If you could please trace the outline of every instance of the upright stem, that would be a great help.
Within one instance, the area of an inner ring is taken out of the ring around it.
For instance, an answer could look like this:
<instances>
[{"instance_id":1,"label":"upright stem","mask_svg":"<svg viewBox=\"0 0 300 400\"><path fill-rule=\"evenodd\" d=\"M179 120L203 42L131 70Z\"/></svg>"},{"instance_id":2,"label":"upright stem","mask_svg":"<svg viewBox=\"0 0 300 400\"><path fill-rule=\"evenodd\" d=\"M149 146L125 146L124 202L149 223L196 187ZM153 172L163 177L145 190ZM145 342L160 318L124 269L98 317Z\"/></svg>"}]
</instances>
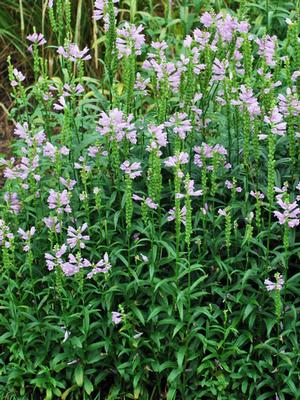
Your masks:
<instances>
[{"instance_id":1,"label":"upright stem","mask_svg":"<svg viewBox=\"0 0 300 400\"><path fill-rule=\"evenodd\" d=\"M266 10L267 26L267 32L269 32L269 0L266 0Z\"/></svg>"},{"instance_id":2,"label":"upright stem","mask_svg":"<svg viewBox=\"0 0 300 400\"><path fill-rule=\"evenodd\" d=\"M23 1L21 0L19 0L19 4L20 18L20 26L22 38L24 38L24 33L25 29L24 20L23 3Z\"/></svg>"}]
</instances>

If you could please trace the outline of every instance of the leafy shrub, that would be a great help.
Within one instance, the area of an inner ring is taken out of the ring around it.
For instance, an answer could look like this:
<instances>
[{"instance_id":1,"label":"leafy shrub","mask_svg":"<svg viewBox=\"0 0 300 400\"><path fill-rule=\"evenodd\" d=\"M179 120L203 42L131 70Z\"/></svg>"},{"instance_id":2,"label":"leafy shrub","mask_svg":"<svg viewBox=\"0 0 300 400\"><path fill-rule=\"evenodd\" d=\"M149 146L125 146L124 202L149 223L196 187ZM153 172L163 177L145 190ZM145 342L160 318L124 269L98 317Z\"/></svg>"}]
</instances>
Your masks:
<instances>
[{"instance_id":1,"label":"leafy shrub","mask_svg":"<svg viewBox=\"0 0 300 400\"><path fill-rule=\"evenodd\" d=\"M2 249L0 338L2 398L7 399L210 399L297 399L299 384L299 321L299 206L299 112L300 45L298 39L298 23L289 21L287 39L280 45L275 35L253 36L248 23L228 14L204 13L192 33L179 43L170 35L169 41L147 41L143 29L121 19L117 27L118 11L116 2L97 0L93 16L105 34L104 74L97 79L85 75L85 66L92 56L88 48L81 50L72 40L69 2L49 2L49 18L59 46L49 48L43 35L35 32L28 37L35 80L34 86L25 86L26 76L7 60L14 104L11 116L15 123L15 158L2 160L6 181L2 192L0 235ZM62 78L49 77L46 52L58 53Z\"/></svg>"}]
</instances>

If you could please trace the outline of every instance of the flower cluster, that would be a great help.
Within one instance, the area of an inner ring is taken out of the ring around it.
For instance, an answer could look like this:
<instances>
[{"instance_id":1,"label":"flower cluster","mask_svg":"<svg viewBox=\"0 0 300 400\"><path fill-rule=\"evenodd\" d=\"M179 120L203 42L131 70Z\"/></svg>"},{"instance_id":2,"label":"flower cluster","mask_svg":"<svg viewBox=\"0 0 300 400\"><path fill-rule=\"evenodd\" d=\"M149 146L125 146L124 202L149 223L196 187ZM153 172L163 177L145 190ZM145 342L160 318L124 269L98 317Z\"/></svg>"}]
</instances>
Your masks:
<instances>
[{"instance_id":1,"label":"flower cluster","mask_svg":"<svg viewBox=\"0 0 300 400\"><path fill-rule=\"evenodd\" d=\"M195 153L194 160L194 164L199 167L203 167L203 160L212 159L214 154L219 154L224 161L227 154L227 150L221 145L217 144L213 146L211 146L203 142L201 146L195 146L193 149ZM211 170L213 166L207 166L208 169ZM228 168L231 166L227 164L226 167Z\"/></svg>"},{"instance_id":2,"label":"flower cluster","mask_svg":"<svg viewBox=\"0 0 300 400\"><path fill-rule=\"evenodd\" d=\"M282 275L278 274L275 274L276 280L276 282L272 282L271 280L267 279L265 279L264 283L268 291L278 290L280 291L283 287L284 283L284 279L283 279Z\"/></svg>"},{"instance_id":3,"label":"flower cluster","mask_svg":"<svg viewBox=\"0 0 300 400\"><path fill-rule=\"evenodd\" d=\"M65 189L61 192L57 192L52 189L50 189L49 194L47 201L49 205L49 209L51 210L55 210L58 214L62 214L63 212L67 213L71 213L70 198L70 193Z\"/></svg>"},{"instance_id":4,"label":"flower cluster","mask_svg":"<svg viewBox=\"0 0 300 400\"><path fill-rule=\"evenodd\" d=\"M72 62L76 62L82 60L82 61L86 61L91 59L91 55L86 53L90 52L88 51L90 50L86 47L82 50L79 49L78 45L74 43L71 43L65 46L66 47L60 46L58 48L57 53L67 60L68 60Z\"/></svg>"},{"instance_id":5,"label":"flower cluster","mask_svg":"<svg viewBox=\"0 0 300 400\"><path fill-rule=\"evenodd\" d=\"M110 141L115 140L120 143L125 137L132 144L137 144L136 130L134 125L132 122L134 116L130 115L126 118L124 114L120 109L114 108L108 114L103 111L99 119L96 129L100 134L102 136L108 136Z\"/></svg>"},{"instance_id":6,"label":"flower cluster","mask_svg":"<svg viewBox=\"0 0 300 400\"><path fill-rule=\"evenodd\" d=\"M130 163L127 159L120 167L122 171L132 179L134 179L142 175L141 166L142 165L138 162Z\"/></svg>"},{"instance_id":7,"label":"flower cluster","mask_svg":"<svg viewBox=\"0 0 300 400\"><path fill-rule=\"evenodd\" d=\"M281 197L277 198L277 203L283 211L274 211L274 214L278 219L279 224L283 225L287 223L290 228L293 228L299 225L300 221L300 209L296 201L293 202L285 201L284 201Z\"/></svg>"},{"instance_id":8,"label":"flower cluster","mask_svg":"<svg viewBox=\"0 0 300 400\"><path fill-rule=\"evenodd\" d=\"M46 39L45 39L43 34L39 33L34 33L32 34L27 36L27 38L29 41L37 46L41 46L47 43ZM32 52L33 48L31 44L28 48L28 51Z\"/></svg>"},{"instance_id":9,"label":"flower cluster","mask_svg":"<svg viewBox=\"0 0 300 400\"><path fill-rule=\"evenodd\" d=\"M4 220L0 219L0 245L3 246L3 245L7 248L9 248L11 245L11 241L14 237L13 233L11 233L10 229L6 224Z\"/></svg>"},{"instance_id":10,"label":"flower cluster","mask_svg":"<svg viewBox=\"0 0 300 400\"><path fill-rule=\"evenodd\" d=\"M120 59L125 56L126 57L130 56L131 54L140 55L142 47L145 42L145 35L141 33L143 29L142 25L137 27L134 25L126 22L123 28L117 30L117 34L118 34L116 42L116 46L118 51L118 58Z\"/></svg>"},{"instance_id":11,"label":"flower cluster","mask_svg":"<svg viewBox=\"0 0 300 400\"><path fill-rule=\"evenodd\" d=\"M109 25L108 3L108 0L95 0L93 18L95 21L104 20L104 27L105 31L108 31ZM113 10L114 11L114 15L117 16L118 10L115 6ZM120 1L118 0L112 0L112 3L117 3Z\"/></svg>"}]
</instances>

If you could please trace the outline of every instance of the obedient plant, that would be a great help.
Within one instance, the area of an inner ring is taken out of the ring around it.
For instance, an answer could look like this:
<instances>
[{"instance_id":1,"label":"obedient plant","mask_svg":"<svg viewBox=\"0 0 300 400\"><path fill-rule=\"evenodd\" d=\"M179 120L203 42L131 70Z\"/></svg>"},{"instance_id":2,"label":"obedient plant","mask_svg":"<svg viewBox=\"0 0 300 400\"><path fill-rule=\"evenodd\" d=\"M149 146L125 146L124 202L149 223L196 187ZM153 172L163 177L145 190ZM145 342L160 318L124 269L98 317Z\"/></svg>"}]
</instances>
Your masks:
<instances>
[{"instance_id":1,"label":"obedient plant","mask_svg":"<svg viewBox=\"0 0 300 400\"><path fill-rule=\"evenodd\" d=\"M8 71L14 104L11 111L14 132L13 157L1 160L5 181L1 190L0 227L1 264L1 314L0 323L1 364L0 383L7 388L3 398L134 399L297 399L299 383L299 355L297 314L299 310L300 202L299 50L297 21L289 25L287 39L282 43L268 32L255 36L248 22L228 14L204 12L182 42L175 37L170 23L166 41L163 35L149 39L152 24L139 24L139 13L131 12L130 23L124 9L114 0L95 0L93 20L98 27L99 40L105 44L101 74L95 79L85 73L94 50L76 41L72 31L71 1L48 1L48 14L53 33L52 40L35 31L28 38L33 59L34 82L8 58ZM58 61L55 76L51 76L46 61L55 55Z\"/></svg>"}]
</instances>

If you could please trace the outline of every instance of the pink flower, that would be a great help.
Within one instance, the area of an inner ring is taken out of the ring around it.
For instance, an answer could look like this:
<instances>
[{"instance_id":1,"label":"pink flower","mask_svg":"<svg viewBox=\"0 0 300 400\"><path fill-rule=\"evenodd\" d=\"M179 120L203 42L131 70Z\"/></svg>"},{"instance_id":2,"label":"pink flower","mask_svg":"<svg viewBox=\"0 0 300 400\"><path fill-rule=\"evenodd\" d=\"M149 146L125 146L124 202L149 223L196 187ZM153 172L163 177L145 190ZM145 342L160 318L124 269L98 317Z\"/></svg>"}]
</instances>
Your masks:
<instances>
[{"instance_id":1,"label":"pink flower","mask_svg":"<svg viewBox=\"0 0 300 400\"><path fill-rule=\"evenodd\" d=\"M91 55L87 54L89 50L86 46L81 52L79 49L78 45L73 43L71 43L67 45L66 44L65 48L61 46L58 47L57 53L64 57L66 59L70 61L75 62L79 60L87 61L87 60L91 59Z\"/></svg>"},{"instance_id":2,"label":"pink flower","mask_svg":"<svg viewBox=\"0 0 300 400\"><path fill-rule=\"evenodd\" d=\"M32 135L28 135L26 139L25 137L25 141L28 147L32 147L35 145L39 146L38 147L42 146L42 145L46 138L45 132L42 130ZM23 154L27 154L29 153L28 148L24 147L23 146L21 150ZM39 151L41 149L38 149L38 153ZM38 157L37 155L36 157Z\"/></svg>"},{"instance_id":3,"label":"pink flower","mask_svg":"<svg viewBox=\"0 0 300 400\"><path fill-rule=\"evenodd\" d=\"M94 4L94 8L93 19L97 21L98 20L102 19L104 15L104 8L107 4L107 0L96 0Z\"/></svg>"},{"instance_id":4,"label":"pink flower","mask_svg":"<svg viewBox=\"0 0 300 400\"><path fill-rule=\"evenodd\" d=\"M42 130L34 134L30 133L30 130L27 123L26 122L22 125L18 123L17 123L15 128L14 130L14 134L25 141L28 147L33 147L34 145L41 146L45 140L46 138L45 132ZM22 151L24 154L28 154L28 149L24 147L23 146Z\"/></svg>"},{"instance_id":5,"label":"pink flower","mask_svg":"<svg viewBox=\"0 0 300 400\"><path fill-rule=\"evenodd\" d=\"M274 211L274 215L278 218L278 221L280 225L284 225L286 222L290 228L293 228L299 225L300 222L299 217L300 213L300 209L298 206L296 201L292 203L287 202L282 200L282 196L277 196L277 203L281 208L284 212Z\"/></svg>"},{"instance_id":6,"label":"pink flower","mask_svg":"<svg viewBox=\"0 0 300 400\"><path fill-rule=\"evenodd\" d=\"M54 110L60 111L65 109L67 104L66 104L64 96L60 96L58 102L59 103L54 103L53 106Z\"/></svg>"},{"instance_id":7,"label":"pink flower","mask_svg":"<svg viewBox=\"0 0 300 400\"><path fill-rule=\"evenodd\" d=\"M86 192L83 192L79 194L79 198L81 202L82 200L82 202L86 200L87 200L88 197Z\"/></svg>"},{"instance_id":8,"label":"pink flower","mask_svg":"<svg viewBox=\"0 0 300 400\"><path fill-rule=\"evenodd\" d=\"M192 196L197 197L202 195L204 191L200 190L195 191L194 188L194 180L189 180L189 181L186 186L186 190L189 195Z\"/></svg>"},{"instance_id":9,"label":"pink flower","mask_svg":"<svg viewBox=\"0 0 300 400\"><path fill-rule=\"evenodd\" d=\"M168 167L173 167L181 165L187 164L189 160L189 156L188 153L184 152L182 152L174 156L170 157L164 161L165 166Z\"/></svg>"},{"instance_id":10,"label":"pink flower","mask_svg":"<svg viewBox=\"0 0 300 400\"><path fill-rule=\"evenodd\" d=\"M22 239L26 241L29 241L35 233L36 230L34 226L29 229L30 230L25 231L21 228L18 229L18 232Z\"/></svg>"},{"instance_id":11,"label":"pink flower","mask_svg":"<svg viewBox=\"0 0 300 400\"><path fill-rule=\"evenodd\" d=\"M90 266L91 264L87 259L81 258L79 254L78 254L76 258L75 256L71 254L70 253L68 257L69 261L61 264L61 267L63 271L66 276L72 276L80 271L81 268L85 268Z\"/></svg>"},{"instance_id":12,"label":"pink flower","mask_svg":"<svg viewBox=\"0 0 300 400\"><path fill-rule=\"evenodd\" d=\"M133 194L132 197L133 200L136 201L142 201L143 199L143 198L135 194Z\"/></svg>"},{"instance_id":13,"label":"pink flower","mask_svg":"<svg viewBox=\"0 0 300 400\"><path fill-rule=\"evenodd\" d=\"M30 136L28 124L26 121L22 126L20 123L17 123L15 128L14 130L14 134L19 137L19 138L25 140L29 140L27 139L31 137Z\"/></svg>"},{"instance_id":14,"label":"pink flower","mask_svg":"<svg viewBox=\"0 0 300 400\"><path fill-rule=\"evenodd\" d=\"M52 229L55 232L60 233L61 229L60 230L60 225L56 216L48 216L50 217L45 217L44 216L43 221L48 229Z\"/></svg>"},{"instance_id":15,"label":"pink flower","mask_svg":"<svg viewBox=\"0 0 300 400\"><path fill-rule=\"evenodd\" d=\"M87 278L90 279L96 274L101 273L108 273L111 267L111 265L109 262L108 254L106 253L105 252L103 259L101 259L98 263L94 265L92 271L87 274Z\"/></svg>"},{"instance_id":16,"label":"pink flower","mask_svg":"<svg viewBox=\"0 0 300 400\"><path fill-rule=\"evenodd\" d=\"M151 45L153 48L158 50L163 51L167 49L168 47L167 43L164 41L160 41L162 42L152 42Z\"/></svg>"},{"instance_id":17,"label":"pink flower","mask_svg":"<svg viewBox=\"0 0 300 400\"><path fill-rule=\"evenodd\" d=\"M134 89L139 91L143 93L141 94L147 95L147 92L146 87L150 82L150 78L143 79L140 73L138 72L137 71L135 85L134 84Z\"/></svg>"},{"instance_id":18,"label":"pink flower","mask_svg":"<svg viewBox=\"0 0 300 400\"><path fill-rule=\"evenodd\" d=\"M69 155L70 150L65 146L63 146L59 149L59 153L66 156Z\"/></svg>"},{"instance_id":19,"label":"pink flower","mask_svg":"<svg viewBox=\"0 0 300 400\"><path fill-rule=\"evenodd\" d=\"M149 260L149 258L141 253L140 254L140 255L142 259L143 262L147 263Z\"/></svg>"},{"instance_id":20,"label":"pink flower","mask_svg":"<svg viewBox=\"0 0 300 400\"><path fill-rule=\"evenodd\" d=\"M283 185L285 186L279 187L275 186L274 189L275 192L279 194L275 197L277 198L281 198L283 194L287 193L288 186L287 185Z\"/></svg>"},{"instance_id":21,"label":"pink flower","mask_svg":"<svg viewBox=\"0 0 300 400\"><path fill-rule=\"evenodd\" d=\"M136 242L137 241L140 239L140 234L141 233L137 232L133 234L133 238Z\"/></svg>"},{"instance_id":22,"label":"pink flower","mask_svg":"<svg viewBox=\"0 0 300 400\"><path fill-rule=\"evenodd\" d=\"M167 134L164 129L164 125L162 124L157 126L155 125L150 125L149 124L148 129L151 135L152 136L149 144L146 148L147 151L151 152L153 150L161 148L159 147L163 147L167 146L168 141L167 140Z\"/></svg>"},{"instance_id":23,"label":"pink flower","mask_svg":"<svg viewBox=\"0 0 300 400\"><path fill-rule=\"evenodd\" d=\"M224 160L226 155L227 155L227 150L222 146L218 144L211 146L203 142L201 146L194 146L193 150L196 153L194 157L194 164L198 166L198 167L202 167L203 165L203 159L209 159L213 158L214 153L216 153L220 155L223 160ZM227 166L229 169L231 166L229 163ZM212 166L208 166L208 169L212 169Z\"/></svg>"},{"instance_id":24,"label":"pink flower","mask_svg":"<svg viewBox=\"0 0 300 400\"><path fill-rule=\"evenodd\" d=\"M260 200L264 199L265 195L264 197L264 194L259 191L254 192L253 189L250 193L251 196L256 198L257 199L262 199Z\"/></svg>"},{"instance_id":25,"label":"pink flower","mask_svg":"<svg viewBox=\"0 0 300 400\"><path fill-rule=\"evenodd\" d=\"M213 65L213 69L212 67L213 73L212 80L215 81L220 81L224 80L226 72L226 70L229 64L227 60L223 60L222 62L217 58L215 58Z\"/></svg>"},{"instance_id":26,"label":"pink flower","mask_svg":"<svg viewBox=\"0 0 300 400\"><path fill-rule=\"evenodd\" d=\"M54 256L49 253L45 253L45 258L47 267L49 271L50 271L57 267L62 265L63 261L61 257L65 254L67 250L67 246L64 244L59 248L57 248Z\"/></svg>"},{"instance_id":27,"label":"pink flower","mask_svg":"<svg viewBox=\"0 0 300 400\"><path fill-rule=\"evenodd\" d=\"M183 140L186 138L186 134L192 130L191 120L187 119L187 114L185 113L177 113L170 117L169 121L164 124L166 125L164 126L173 128L173 132L178 135L181 140Z\"/></svg>"},{"instance_id":28,"label":"pink flower","mask_svg":"<svg viewBox=\"0 0 300 400\"><path fill-rule=\"evenodd\" d=\"M82 156L81 155L78 159L79 162L75 162L74 164L74 168L85 172L87 175L91 170L91 166L86 164L86 159Z\"/></svg>"},{"instance_id":29,"label":"pink flower","mask_svg":"<svg viewBox=\"0 0 300 400\"><path fill-rule=\"evenodd\" d=\"M107 12L107 10L108 0L95 0L94 7L93 19L97 21L103 19L105 23L104 26L105 31L107 32L109 27L109 16ZM118 10L115 6L114 8L114 13L115 17L117 16ZM115 3L118 3L119 0L112 0L114 4Z\"/></svg>"},{"instance_id":30,"label":"pink flower","mask_svg":"<svg viewBox=\"0 0 300 400\"><path fill-rule=\"evenodd\" d=\"M73 190L73 189L77 182L76 180L66 179L62 177L60 177L60 179L59 179L61 184L66 187L69 191Z\"/></svg>"},{"instance_id":31,"label":"pink flower","mask_svg":"<svg viewBox=\"0 0 300 400\"><path fill-rule=\"evenodd\" d=\"M21 237L26 243L23 247L23 251L28 252L30 248L30 241L33 236L34 235L36 230L34 226L29 229L30 230L25 231L21 228L18 229L18 232Z\"/></svg>"},{"instance_id":32,"label":"pink flower","mask_svg":"<svg viewBox=\"0 0 300 400\"><path fill-rule=\"evenodd\" d=\"M77 84L76 86L73 84L71 85L67 83L63 85L63 96L66 97L73 96L77 96L84 92L84 88L81 84Z\"/></svg>"},{"instance_id":33,"label":"pink flower","mask_svg":"<svg viewBox=\"0 0 300 400\"><path fill-rule=\"evenodd\" d=\"M251 88L247 88L245 85L241 85L240 90L241 92L239 96L239 101L232 100L232 104L235 105L240 105L240 107L241 111L245 106L248 111L250 115L251 119L253 119L253 118L261 113L260 107L258 101L255 97Z\"/></svg>"},{"instance_id":34,"label":"pink flower","mask_svg":"<svg viewBox=\"0 0 300 400\"><path fill-rule=\"evenodd\" d=\"M14 237L14 236L10 231L9 227L6 225L4 220L0 219L0 245L4 245L6 248L10 248L11 246L11 241Z\"/></svg>"},{"instance_id":35,"label":"pink flower","mask_svg":"<svg viewBox=\"0 0 300 400\"><path fill-rule=\"evenodd\" d=\"M241 33L248 33L250 28L250 27L249 23L245 21L241 21L238 26L238 31Z\"/></svg>"},{"instance_id":36,"label":"pink flower","mask_svg":"<svg viewBox=\"0 0 300 400\"><path fill-rule=\"evenodd\" d=\"M233 38L233 34L237 31L237 32L242 31L246 29L246 26L243 24L239 24L238 20L234 17L233 18L230 14L226 14L224 17L219 13L216 17L216 21L217 31L218 35L216 35L216 41L220 36L222 39L222 43L226 44L231 42Z\"/></svg>"},{"instance_id":37,"label":"pink flower","mask_svg":"<svg viewBox=\"0 0 300 400\"><path fill-rule=\"evenodd\" d=\"M154 202L153 201L149 196L148 198L146 198L145 202L148 207L152 209L156 209L158 208L158 204Z\"/></svg>"},{"instance_id":38,"label":"pink flower","mask_svg":"<svg viewBox=\"0 0 300 400\"><path fill-rule=\"evenodd\" d=\"M142 172L140 169L141 168L141 164L139 162L135 162L131 164L130 163L127 159L120 167L122 171L124 171L126 175L128 175L131 179L135 179L136 177L141 176Z\"/></svg>"},{"instance_id":39,"label":"pink flower","mask_svg":"<svg viewBox=\"0 0 300 400\"><path fill-rule=\"evenodd\" d=\"M53 162L55 160L55 156L57 151L57 149L54 145L47 141L43 148L43 154L45 157L49 157Z\"/></svg>"},{"instance_id":40,"label":"pink flower","mask_svg":"<svg viewBox=\"0 0 300 400\"><path fill-rule=\"evenodd\" d=\"M298 99L296 94L291 91L291 89L287 88L285 97L282 93L278 95L279 103L279 110L284 116L288 116L290 114L297 117L300 113L300 102Z\"/></svg>"},{"instance_id":41,"label":"pink flower","mask_svg":"<svg viewBox=\"0 0 300 400\"><path fill-rule=\"evenodd\" d=\"M266 139L267 139L268 135L266 134L259 134L258 137L259 140L262 141Z\"/></svg>"},{"instance_id":42,"label":"pink flower","mask_svg":"<svg viewBox=\"0 0 300 400\"><path fill-rule=\"evenodd\" d=\"M18 71L15 67L13 70L13 74L15 77L16 78L11 81L11 86L14 87L16 86L21 82L25 80L25 77L22 72Z\"/></svg>"},{"instance_id":43,"label":"pink flower","mask_svg":"<svg viewBox=\"0 0 300 400\"><path fill-rule=\"evenodd\" d=\"M7 203L8 206L10 210L13 214L18 214L20 210L21 206L20 202L18 198L18 194L16 192L12 193L6 192L4 194L4 199Z\"/></svg>"},{"instance_id":44,"label":"pink flower","mask_svg":"<svg viewBox=\"0 0 300 400\"><path fill-rule=\"evenodd\" d=\"M219 208L218 213L220 216L224 216L224 218L227 214L226 210L224 209L220 209Z\"/></svg>"},{"instance_id":45,"label":"pink flower","mask_svg":"<svg viewBox=\"0 0 300 400\"><path fill-rule=\"evenodd\" d=\"M267 35L263 38L256 39L256 43L257 43L259 47L258 54L264 57L267 65L273 68L276 64L274 59L276 47L276 43L277 39L276 36L271 36Z\"/></svg>"},{"instance_id":46,"label":"pink flower","mask_svg":"<svg viewBox=\"0 0 300 400\"><path fill-rule=\"evenodd\" d=\"M66 189L61 192L56 192L52 189L50 189L49 194L47 201L49 205L49 209L51 209L56 210L58 214L62 214L64 212L63 211L67 213L71 213L70 200L70 195L68 191Z\"/></svg>"},{"instance_id":47,"label":"pink flower","mask_svg":"<svg viewBox=\"0 0 300 400\"><path fill-rule=\"evenodd\" d=\"M232 182L228 180L226 180L225 183L226 188L228 189L232 189L234 186Z\"/></svg>"},{"instance_id":48,"label":"pink flower","mask_svg":"<svg viewBox=\"0 0 300 400\"><path fill-rule=\"evenodd\" d=\"M88 155L93 158L95 158L99 152L99 148L96 146L90 146L88 149Z\"/></svg>"},{"instance_id":49,"label":"pink flower","mask_svg":"<svg viewBox=\"0 0 300 400\"><path fill-rule=\"evenodd\" d=\"M118 50L118 58L120 59L125 56L126 58L132 54L139 55L141 54L141 49L145 42L145 35L140 33L144 30L142 24L137 27L133 24L126 21L123 28L117 29L117 33L116 46Z\"/></svg>"},{"instance_id":50,"label":"pink flower","mask_svg":"<svg viewBox=\"0 0 300 400\"><path fill-rule=\"evenodd\" d=\"M98 126L96 129L102 136L106 136L108 134L115 134L116 137L119 133L119 136L124 136L124 131L126 127L126 123L123 112L117 108L113 108L115 109L110 110L108 115L104 112L105 111L101 112L100 118L98 122ZM110 139L112 140L112 136Z\"/></svg>"},{"instance_id":51,"label":"pink flower","mask_svg":"<svg viewBox=\"0 0 300 400\"><path fill-rule=\"evenodd\" d=\"M193 32L193 37L194 41L198 44L199 48L199 50L201 50L203 51L208 44L210 39L211 35L209 32L203 31L198 28L195 28Z\"/></svg>"},{"instance_id":52,"label":"pink flower","mask_svg":"<svg viewBox=\"0 0 300 400\"><path fill-rule=\"evenodd\" d=\"M271 114L269 117L267 116L264 117L264 121L268 124L269 124L271 128L271 132L276 135L283 136L285 136L287 123L283 121L283 116L279 111L277 106L275 106L271 112Z\"/></svg>"},{"instance_id":53,"label":"pink flower","mask_svg":"<svg viewBox=\"0 0 300 400\"><path fill-rule=\"evenodd\" d=\"M44 38L43 34L39 33L34 33L32 34L27 36L27 39L34 44L36 44L36 46L41 46L45 44L46 42L45 38ZM31 44L28 48L28 52L29 50L31 53L33 48Z\"/></svg>"},{"instance_id":54,"label":"pink flower","mask_svg":"<svg viewBox=\"0 0 300 400\"><path fill-rule=\"evenodd\" d=\"M146 70L154 73L156 77L157 83L157 89L160 89L160 85L164 82L164 84L167 82L170 89L177 93L180 85L180 78L182 73L184 69L179 64L178 68L175 63L171 62L167 62L165 51L167 47L166 42L152 42L152 46L159 54L149 53L147 58L144 62L142 67Z\"/></svg>"},{"instance_id":55,"label":"pink flower","mask_svg":"<svg viewBox=\"0 0 300 400\"><path fill-rule=\"evenodd\" d=\"M280 290L283 288L284 282L282 275L281 275L278 273L275 274L276 282L272 282L271 280L267 279L265 279L264 283L268 291L276 290Z\"/></svg>"},{"instance_id":56,"label":"pink flower","mask_svg":"<svg viewBox=\"0 0 300 400\"><path fill-rule=\"evenodd\" d=\"M186 208L184 205L180 211L180 218L181 222L185 225L186 223ZM172 221L175 220L176 216L175 215L175 208L173 208L168 211L168 215L167 219L168 221Z\"/></svg>"},{"instance_id":57,"label":"pink flower","mask_svg":"<svg viewBox=\"0 0 300 400\"><path fill-rule=\"evenodd\" d=\"M204 206L201 210L203 214L203 215L207 215L208 209L208 205L206 202Z\"/></svg>"},{"instance_id":58,"label":"pink flower","mask_svg":"<svg viewBox=\"0 0 300 400\"><path fill-rule=\"evenodd\" d=\"M87 229L88 225L85 222L82 226L77 229L74 228L69 226L68 228L67 239L67 244L72 248L76 247L76 246L82 249L85 248L85 243L82 241L89 241L90 237L87 235L83 235L83 232Z\"/></svg>"},{"instance_id":59,"label":"pink flower","mask_svg":"<svg viewBox=\"0 0 300 400\"><path fill-rule=\"evenodd\" d=\"M112 322L116 325L121 323L122 321L122 314L118 312L114 312L116 311L112 312Z\"/></svg>"},{"instance_id":60,"label":"pink flower","mask_svg":"<svg viewBox=\"0 0 300 400\"><path fill-rule=\"evenodd\" d=\"M207 28L208 28L214 23L214 19L212 15L210 13L206 12L200 17L200 22Z\"/></svg>"},{"instance_id":61,"label":"pink flower","mask_svg":"<svg viewBox=\"0 0 300 400\"><path fill-rule=\"evenodd\" d=\"M136 135L136 130L134 124L132 123L133 115L129 114L127 118L122 111L116 108L113 109L107 114L104 112L101 113L96 129L100 134L102 136L109 136L110 141L115 140L120 143L125 137L131 144L136 144L137 140Z\"/></svg>"}]
</instances>

